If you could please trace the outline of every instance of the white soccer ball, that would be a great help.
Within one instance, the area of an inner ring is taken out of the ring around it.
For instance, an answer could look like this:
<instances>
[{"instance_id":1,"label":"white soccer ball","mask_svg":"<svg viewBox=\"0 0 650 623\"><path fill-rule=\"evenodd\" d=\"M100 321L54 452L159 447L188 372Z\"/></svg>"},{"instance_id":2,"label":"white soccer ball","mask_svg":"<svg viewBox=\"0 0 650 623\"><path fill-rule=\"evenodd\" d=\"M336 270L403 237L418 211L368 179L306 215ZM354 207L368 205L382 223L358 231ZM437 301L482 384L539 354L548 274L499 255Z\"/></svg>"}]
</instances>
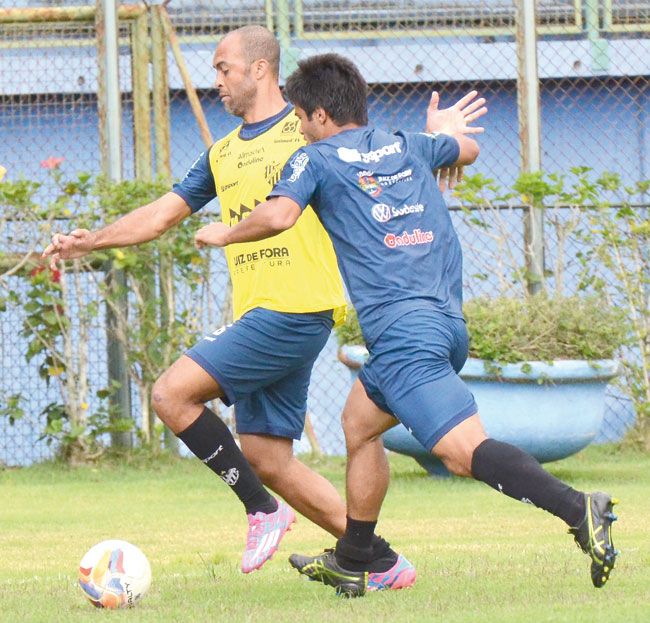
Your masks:
<instances>
[{"instance_id":1,"label":"white soccer ball","mask_svg":"<svg viewBox=\"0 0 650 623\"><path fill-rule=\"evenodd\" d=\"M151 570L149 562L141 550L127 541L119 540L106 540L95 545L83 556L79 568L79 584L85 595L95 607L113 609L131 607L144 596L151 583Z\"/></svg>"}]
</instances>

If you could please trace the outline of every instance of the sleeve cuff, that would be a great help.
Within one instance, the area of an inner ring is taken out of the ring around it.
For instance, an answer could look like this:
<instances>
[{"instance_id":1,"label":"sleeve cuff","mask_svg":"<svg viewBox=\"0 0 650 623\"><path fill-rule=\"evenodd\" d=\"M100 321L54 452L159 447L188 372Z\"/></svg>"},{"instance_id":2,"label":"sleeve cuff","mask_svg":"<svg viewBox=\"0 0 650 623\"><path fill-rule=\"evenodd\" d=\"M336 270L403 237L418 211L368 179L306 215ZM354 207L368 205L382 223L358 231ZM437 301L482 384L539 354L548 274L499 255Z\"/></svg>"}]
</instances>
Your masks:
<instances>
[{"instance_id":1,"label":"sleeve cuff","mask_svg":"<svg viewBox=\"0 0 650 623\"><path fill-rule=\"evenodd\" d=\"M293 193L289 191L283 190L272 190L266 197L267 200L273 197L281 196L282 197L286 197L292 200L303 210L307 207L308 203L304 202L302 198Z\"/></svg>"},{"instance_id":2,"label":"sleeve cuff","mask_svg":"<svg viewBox=\"0 0 650 623\"><path fill-rule=\"evenodd\" d=\"M183 192L180 188L175 187L170 191L176 194L184 200L190 208L193 214L199 210L204 207L205 203L197 201L196 199Z\"/></svg>"}]
</instances>

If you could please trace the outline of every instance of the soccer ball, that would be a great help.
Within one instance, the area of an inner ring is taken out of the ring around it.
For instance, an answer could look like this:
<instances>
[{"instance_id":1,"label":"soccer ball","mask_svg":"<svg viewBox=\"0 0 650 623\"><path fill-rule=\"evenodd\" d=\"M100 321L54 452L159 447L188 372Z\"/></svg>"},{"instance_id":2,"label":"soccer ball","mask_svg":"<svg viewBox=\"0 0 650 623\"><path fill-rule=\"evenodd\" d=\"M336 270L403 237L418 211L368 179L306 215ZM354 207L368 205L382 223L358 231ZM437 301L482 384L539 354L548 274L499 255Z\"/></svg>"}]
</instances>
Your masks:
<instances>
[{"instance_id":1,"label":"soccer ball","mask_svg":"<svg viewBox=\"0 0 650 623\"><path fill-rule=\"evenodd\" d=\"M123 540L106 540L95 545L83 556L79 568L79 584L85 595L95 607L112 609L132 607L148 590L151 580L151 569L147 558L139 548Z\"/></svg>"}]
</instances>

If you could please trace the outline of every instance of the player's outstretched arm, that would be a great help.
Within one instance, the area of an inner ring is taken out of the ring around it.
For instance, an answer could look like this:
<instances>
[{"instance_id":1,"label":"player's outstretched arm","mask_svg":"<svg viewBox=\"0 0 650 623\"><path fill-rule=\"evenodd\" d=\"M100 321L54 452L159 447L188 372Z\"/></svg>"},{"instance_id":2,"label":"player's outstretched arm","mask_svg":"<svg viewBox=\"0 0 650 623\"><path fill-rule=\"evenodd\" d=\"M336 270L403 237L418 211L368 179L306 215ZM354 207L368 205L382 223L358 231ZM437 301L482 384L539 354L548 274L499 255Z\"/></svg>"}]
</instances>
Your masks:
<instances>
[{"instance_id":1,"label":"player's outstretched arm","mask_svg":"<svg viewBox=\"0 0 650 623\"><path fill-rule=\"evenodd\" d=\"M93 251L108 248L129 246L153 240L189 215L191 211L185 200L175 193L169 192L152 202L125 215L113 223L96 231L77 229L67 234L58 233L53 235L51 242L43 252L42 258L50 258L50 265L54 268L59 260L80 258Z\"/></svg>"},{"instance_id":2,"label":"player's outstretched arm","mask_svg":"<svg viewBox=\"0 0 650 623\"><path fill-rule=\"evenodd\" d=\"M299 205L289 197L277 196L258 205L248 216L232 228L222 223L213 223L202 228L195 234L195 245L200 248L208 245L220 247L224 247L230 244L260 240L274 236L292 227L298 219L302 211Z\"/></svg>"}]
</instances>

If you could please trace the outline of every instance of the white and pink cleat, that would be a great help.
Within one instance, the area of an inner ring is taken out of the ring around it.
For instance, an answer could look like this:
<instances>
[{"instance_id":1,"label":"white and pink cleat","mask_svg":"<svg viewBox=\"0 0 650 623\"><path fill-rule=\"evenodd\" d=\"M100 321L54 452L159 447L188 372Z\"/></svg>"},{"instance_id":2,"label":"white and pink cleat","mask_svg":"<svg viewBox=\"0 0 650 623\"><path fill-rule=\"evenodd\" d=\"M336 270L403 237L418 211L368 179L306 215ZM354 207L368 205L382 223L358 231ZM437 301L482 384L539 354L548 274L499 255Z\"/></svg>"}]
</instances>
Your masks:
<instances>
[{"instance_id":1,"label":"white and pink cleat","mask_svg":"<svg viewBox=\"0 0 650 623\"><path fill-rule=\"evenodd\" d=\"M253 515L247 515L249 527L248 528L246 548L242 560L242 573L249 573L262 567L263 564L273 556L286 532L290 530L292 525L296 520L295 511L283 501L278 500L278 509L272 513L257 512Z\"/></svg>"}]
</instances>

